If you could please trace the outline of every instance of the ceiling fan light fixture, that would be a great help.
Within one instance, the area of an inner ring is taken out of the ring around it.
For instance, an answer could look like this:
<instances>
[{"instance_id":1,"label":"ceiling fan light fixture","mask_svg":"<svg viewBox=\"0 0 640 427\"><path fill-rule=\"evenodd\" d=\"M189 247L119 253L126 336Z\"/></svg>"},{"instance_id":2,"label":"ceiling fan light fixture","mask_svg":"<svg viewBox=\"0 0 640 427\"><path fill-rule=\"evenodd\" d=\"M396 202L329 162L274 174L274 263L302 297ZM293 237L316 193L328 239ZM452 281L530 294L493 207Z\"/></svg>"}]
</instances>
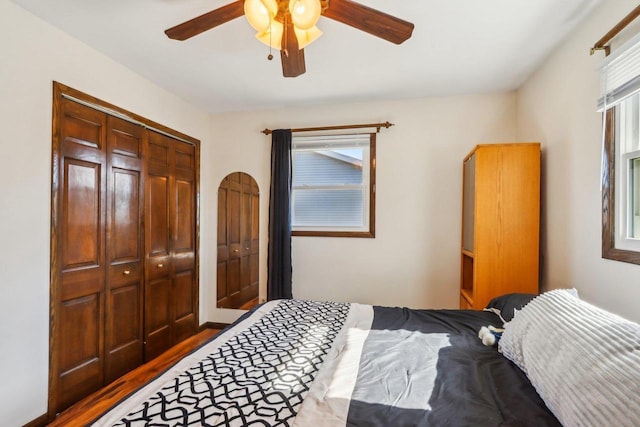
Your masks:
<instances>
[{"instance_id":1,"label":"ceiling fan light fixture","mask_svg":"<svg viewBox=\"0 0 640 427\"><path fill-rule=\"evenodd\" d=\"M410 38L414 28L413 24L351 0L233 0L232 2L202 15L165 30L165 34L172 40L186 40L201 33L240 17L244 14L252 27L257 31L256 39L270 47L268 59L273 59L272 48L281 50L282 71L284 77L296 77L306 72L304 53L304 47L308 45L321 36L322 32L315 26L321 15L399 45Z\"/></svg>"},{"instance_id":2,"label":"ceiling fan light fixture","mask_svg":"<svg viewBox=\"0 0 640 427\"><path fill-rule=\"evenodd\" d=\"M256 37L259 41L272 48L280 50L281 48L281 44L284 28L283 24L279 21L273 20L270 26L269 25L265 31L257 31Z\"/></svg>"},{"instance_id":3,"label":"ceiling fan light fixture","mask_svg":"<svg viewBox=\"0 0 640 427\"><path fill-rule=\"evenodd\" d=\"M304 30L294 26L294 31L296 35L300 49L303 49L310 44L319 38L323 33L317 26L314 26L309 29Z\"/></svg>"},{"instance_id":4,"label":"ceiling fan light fixture","mask_svg":"<svg viewBox=\"0 0 640 427\"><path fill-rule=\"evenodd\" d=\"M294 26L302 30L309 30L316 25L320 17L322 10L320 0L289 0L289 8Z\"/></svg>"},{"instance_id":5,"label":"ceiling fan light fixture","mask_svg":"<svg viewBox=\"0 0 640 427\"><path fill-rule=\"evenodd\" d=\"M270 25L277 13L278 7L276 0L244 0L244 9L245 15L249 23L256 31L261 32L267 31L269 29Z\"/></svg>"}]
</instances>

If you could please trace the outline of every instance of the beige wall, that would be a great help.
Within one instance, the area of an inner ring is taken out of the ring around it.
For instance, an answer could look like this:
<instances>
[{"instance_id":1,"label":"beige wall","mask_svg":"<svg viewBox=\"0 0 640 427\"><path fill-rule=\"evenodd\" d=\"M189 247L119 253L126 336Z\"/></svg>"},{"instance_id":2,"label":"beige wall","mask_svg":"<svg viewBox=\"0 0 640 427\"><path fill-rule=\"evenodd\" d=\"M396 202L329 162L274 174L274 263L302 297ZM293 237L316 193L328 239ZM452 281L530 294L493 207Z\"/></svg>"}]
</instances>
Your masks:
<instances>
[{"instance_id":1,"label":"beige wall","mask_svg":"<svg viewBox=\"0 0 640 427\"><path fill-rule=\"evenodd\" d=\"M210 148L208 115L196 109L169 93L5 0L0 0L0 128L2 132L2 166L0 170L0 296L0 403L0 424L8 426L20 425L45 413L47 405L49 321L49 240L50 221L52 80L58 81L202 140L203 164L209 164ZM205 218L202 222L202 231L206 234L211 226ZM203 270L211 263L203 256ZM203 287L201 293L205 302L207 289ZM207 195L202 194L203 204L207 203ZM202 242L206 252L208 242Z\"/></svg>"},{"instance_id":2,"label":"beige wall","mask_svg":"<svg viewBox=\"0 0 640 427\"><path fill-rule=\"evenodd\" d=\"M546 288L577 287L582 298L636 321L640 320L640 266L601 259L601 203L600 178L602 118L595 110L596 99L599 95L599 82L596 68L604 57L602 52L589 57L589 48L616 23L638 5L635 0L605 0L589 17L555 52L517 93L517 116L518 138L522 140L533 139L540 140L543 145L543 219L542 228L543 284Z\"/></svg>"},{"instance_id":3,"label":"beige wall","mask_svg":"<svg viewBox=\"0 0 640 427\"><path fill-rule=\"evenodd\" d=\"M394 127L380 132L377 138L376 239L293 237L293 295L298 298L321 300L353 301L373 304L433 308L458 306L461 187L461 163L464 156L478 143L513 141L515 136L515 97L513 93L395 101L389 101L227 114L214 116L212 132L219 148L215 160L212 184L217 186L227 173L242 169L255 177L261 189L261 282L263 289L266 285L266 256L270 160L270 138L258 132L265 128L303 127L325 125L375 122L388 120L395 123ZM212 297L209 302L210 318L216 321L234 320L238 313L228 310L217 310ZM215 292L214 277L209 277L210 293Z\"/></svg>"}]
</instances>

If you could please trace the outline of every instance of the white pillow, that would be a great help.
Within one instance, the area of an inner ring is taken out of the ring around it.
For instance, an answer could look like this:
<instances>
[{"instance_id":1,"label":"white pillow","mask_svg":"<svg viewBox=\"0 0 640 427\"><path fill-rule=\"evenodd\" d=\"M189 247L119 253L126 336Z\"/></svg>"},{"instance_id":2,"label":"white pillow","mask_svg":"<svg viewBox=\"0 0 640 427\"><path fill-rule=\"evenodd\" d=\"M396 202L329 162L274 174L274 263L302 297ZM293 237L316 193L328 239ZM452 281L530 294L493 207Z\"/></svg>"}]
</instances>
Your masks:
<instances>
[{"instance_id":1,"label":"white pillow","mask_svg":"<svg viewBox=\"0 0 640 427\"><path fill-rule=\"evenodd\" d=\"M507 324L499 344L499 350L523 370L549 408L564 426L640 426L640 325L617 316L580 300L568 290L554 290L537 297L527 305Z\"/></svg>"}]
</instances>

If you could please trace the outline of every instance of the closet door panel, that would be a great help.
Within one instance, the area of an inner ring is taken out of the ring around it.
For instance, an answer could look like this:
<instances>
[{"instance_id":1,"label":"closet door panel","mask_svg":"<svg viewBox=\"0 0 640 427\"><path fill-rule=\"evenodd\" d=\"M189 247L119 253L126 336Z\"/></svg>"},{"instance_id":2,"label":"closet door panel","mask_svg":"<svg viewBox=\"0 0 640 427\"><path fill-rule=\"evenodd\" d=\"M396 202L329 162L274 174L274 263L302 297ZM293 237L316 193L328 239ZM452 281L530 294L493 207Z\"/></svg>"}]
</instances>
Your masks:
<instances>
[{"instance_id":1,"label":"closet door panel","mask_svg":"<svg viewBox=\"0 0 640 427\"><path fill-rule=\"evenodd\" d=\"M182 253L193 254L195 249L194 240L194 208L195 206L193 198L194 192L192 182L183 180L176 180L175 185L176 207L175 230L174 253Z\"/></svg>"},{"instance_id":2,"label":"closet door panel","mask_svg":"<svg viewBox=\"0 0 640 427\"><path fill-rule=\"evenodd\" d=\"M101 251L103 240L101 229L103 225L102 220L101 204L102 196L102 164L90 163L66 157L64 164L64 184L62 207L63 225L62 270L66 271L81 268L101 267Z\"/></svg>"},{"instance_id":3,"label":"closet door panel","mask_svg":"<svg viewBox=\"0 0 640 427\"><path fill-rule=\"evenodd\" d=\"M167 137L156 132L148 132L148 158L150 167L154 170L167 170L170 166L170 143Z\"/></svg>"},{"instance_id":4,"label":"closet door panel","mask_svg":"<svg viewBox=\"0 0 640 427\"><path fill-rule=\"evenodd\" d=\"M98 318L100 314L100 303L98 294L91 294L86 296L70 299L62 304L61 318L65 324L70 324L74 323L86 326L82 329L78 328L63 335L61 339L61 345L69 347L73 345L77 351L66 353L60 358L60 364L63 372L68 372L72 371L74 367L80 366L84 363L97 360L100 356L100 348L97 340L99 329L96 327Z\"/></svg>"},{"instance_id":5,"label":"closet door panel","mask_svg":"<svg viewBox=\"0 0 640 427\"><path fill-rule=\"evenodd\" d=\"M168 214L169 202L169 176L149 176L147 179L147 190L148 206L146 214L147 218L148 257L157 257L168 256L170 252L169 225L169 218Z\"/></svg>"},{"instance_id":6,"label":"closet door panel","mask_svg":"<svg viewBox=\"0 0 640 427\"><path fill-rule=\"evenodd\" d=\"M107 252L109 259L109 267L107 275L107 306L105 320L106 328L105 335L106 357L105 384L110 382L143 363L143 228L144 190L142 168L143 145L145 130L140 126L112 117L108 117L108 151L109 155L108 196Z\"/></svg>"},{"instance_id":7,"label":"closet door panel","mask_svg":"<svg viewBox=\"0 0 640 427\"><path fill-rule=\"evenodd\" d=\"M144 128L117 118L109 117L110 129L110 147L113 154L129 157L135 159L142 159L143 139L145 133Z\"/></svg>"},{"instance_id":8,"label":"closet door panel","mask_svg":"<svg viewBox=\"0 0 640 427\"><path fill-rule=\"evenodd\" d=\"M194 302L195 295L193 294L194 286L194 278L192 269L176 274L174 281L174 297L175 321L174 344L183 340L194 334L195 323Z\"/></svg>"},{"instance_id":9,"label":"closet door panel","mask_svg":"<svg viewBox=\"0 0 640 427\"><path fill-rule=\"evenodd\" d=\"M112 286L107 304L110 315L108 320L106 342L109 346L109 351L106 358L105 384L109 383L143 363L142 324L141 320L142 292L142 281L141 278L121 287Z\"/></svg>"},{"instance_id":10,"label":"closet door panel","mask_svg":"<svg viewBox=\"0 0 640 427\"><path fill-rule=\"evenodd\" d=\"M169 176L147 176L147 208L145 213L146 219L147 258L146 273L147 277L145 295L145 360L147 361L155 357L171 346L172 340L171 326L173 317L171 308L172 294L172 273L169 222Z\"/></svg>"},{"instance_id":11,"label":"closet door panel","mask_svg":"<svg viewBox=\"0 0 640 427\"><path fill-rule=\"evenodd\" d=\"M112 168L112 177L113 181L112 186L110 211L111 217L110 224L111 226L109 244L111 248L111 262L141 261L141 239L142 235L141 218L141 179L139 171Z\"/></svg>"},{"instance_id":12,"label":"closet door panel","mask_svg":"<svg viewBox=\"0 0 640 427\"><path fill-rule=\"evenodd\" d=\"M186 173L186 176L193 176L196 168L195 157L195 147L190 144L173 139L171 141L173 146L174 162L175 169L179 175L181 173Z\"/></svg>"},{"instance_id":13,"label":"closet door panel","mask_svg":"<svg viewBox=\"0 0 640 427\"><path fill-rule=\"evenodd\" d=\"M175 309L176 319L181 319L192 314L193 300L192 290L193 278L192 271L186 271L176 275L175 282L175 301L176 299Z\"/></svg>"},{"instance_id":14,"label":"closet door panel","mask_svg":"<svg viewBox=\"0 0 640 427\"><path fill-rule=\"evenodd\" d=\"M66 300L61 304L59 315L60 325L65 327L59 338L59 344L62 349L73 349L73 351L62 351L59 358L60 367L58 403L59 410L67 407L71 404L101 387L103 383L102 332L101 322L102 308L101 294L100 292Z\"/></svg>"},{"instance_id":15,"label":"closet door panel","mask_svg":"<svg viewBox=\"0 0 640 427\"><path fill-rule=\"evenodd\" d=\"M147 282L145 297L145 327L146 331L145 336L146 345L145 350L145 361L151 360L163 352L170 347L172 343L171 330L171 304L172 282L171 277L163 277L158 279Z\"/></svg>"},{"instance_id":16,"label":"closet door panel","mask_svg":"<svg viewBox=\"0 0 640 427\"><path fill-rule=\"evenodd\" d=\"M163 135L153 132L148 132L148 151L149 160L147 168L146 185L145 233L146 247L146 261L145 314L145 361L151 360L169 348L172 344L172 325L173 321L172 298L173 279L172 274L171 223L171 186L170 165L171 159L170 140Z\"/></svg>"},{"instance_id":17,"label":"closet door panel","mask_svg":"<svg viewBox=\"0 0 640 427\"><path fill-rule=\"evenodd\" d=\"M54 169L55 202L54 220L58 226L52 257L56 274L52 279L52 342L49 411L55 413L64 409L82 397L100 388L103 384L104 360L105 248L105 204L106 172L105 161L106 119L104 115L84 106L63 100L62 104L67 107L61 115L59 129L60 150L54 154L58 167Z\"/></svg>"},{"instance_id":18,"label":"closet door panel","mask_svg":"<svg viewBox=\"0 0 640 427\"><path fill-rule=\"evenodd\" d=\"M106 141L105 134L106 116L101 112L69 100L63 99L61 102L62 106L61 135L61 142L63 151L67 154L69 149L73 149L73 145L77 145L81 152L91 155L99 154L104 151L104 145ZM87 148L91 150L84 150Z\"/></svg>"},{"instance_id":19,"label":"closet door panel","mask_svg":"<svg viewBox=\"0 0 640 427\"><path fill-rule=\"evenodd\" d=\"M174 220L172 229L174 234L173 245L174 273L173 303L174 317L174 328L173 345L194 334L197 328L195 311L197 308L195 302L196 298L195 277L195 219L196 215L194 179L193 169L195 165L194 148L190 145L174 141L176 167L173 190L174 201L172 205L175 209Z\"/></svg>"}]
</instances>

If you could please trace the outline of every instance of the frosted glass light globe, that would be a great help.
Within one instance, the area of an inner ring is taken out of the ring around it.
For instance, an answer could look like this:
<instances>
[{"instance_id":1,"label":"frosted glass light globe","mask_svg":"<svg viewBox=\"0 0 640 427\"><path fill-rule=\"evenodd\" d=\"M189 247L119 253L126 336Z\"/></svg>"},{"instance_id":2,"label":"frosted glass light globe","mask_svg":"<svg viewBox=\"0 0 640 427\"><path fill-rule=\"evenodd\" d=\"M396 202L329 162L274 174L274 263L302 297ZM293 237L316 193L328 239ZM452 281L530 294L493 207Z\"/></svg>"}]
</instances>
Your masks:
<instances>
[{"instance_id":1,"label":"frosted glass light globe","mask_svg":"<svg viewBox=\"0 0 640 427\"><path fill-rule=\"evenodd\" d=\"M267 31L271 22L275 16L278 10L278 8L276 0L245 0L244 5L244 9L245 15L249 23L256 31L260 32Z\"/></svg>"},{"instance_id":2,"label":"frosted glass light globe","mask_svg":"<svg viewBox=\"0 0 640 427\"><path fill-rule=\"evenodd\" d=\"M310 30L318 21L321 14L321 5L319 0L290 0L289 4L289 8L294 26L302 30Z\"/></svg>"}]
</instances>

